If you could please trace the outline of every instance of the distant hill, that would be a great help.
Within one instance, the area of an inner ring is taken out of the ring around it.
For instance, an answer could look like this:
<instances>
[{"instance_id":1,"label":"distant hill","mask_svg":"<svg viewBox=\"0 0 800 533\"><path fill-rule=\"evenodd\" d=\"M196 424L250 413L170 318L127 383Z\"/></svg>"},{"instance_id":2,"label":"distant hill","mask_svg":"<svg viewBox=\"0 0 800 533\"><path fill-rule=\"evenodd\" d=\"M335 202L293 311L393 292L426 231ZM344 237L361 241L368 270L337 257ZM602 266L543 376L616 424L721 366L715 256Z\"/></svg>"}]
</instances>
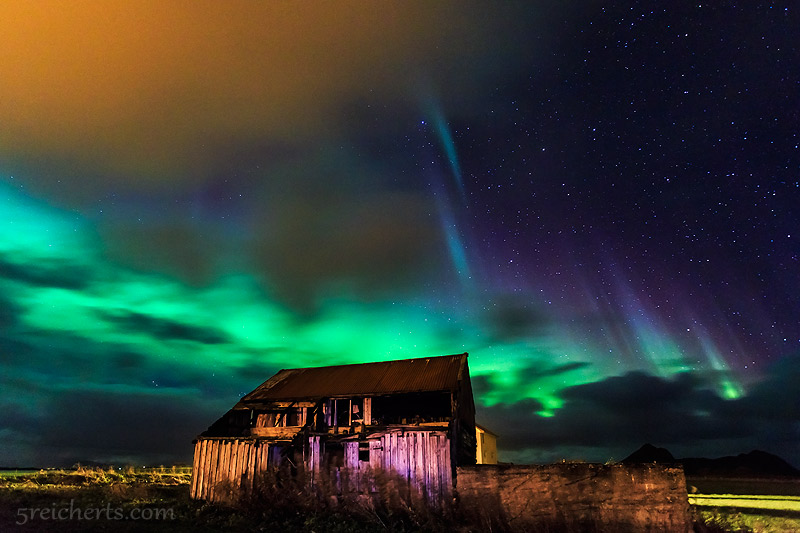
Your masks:
<instances>
[{"instance_id":1,"label":"distant hill","mask_svg":"<svg viewBox=\"0 0 800 533\"><path fill-rule=\"evenodd\" d=\"M698 458L686 458L680 460L684 467L685 475L701 477L706 476L768 478L800 478L800 471L795 468L779 457L763 451L755 450L748 453L714 459Z\"/></svg>"},{"instance_id":2,"label":"distant hill","mask_svg":"<svg viewBox=\"0 0 800 533\"><path fill-rule=\"evenodd\" d=\"M624 463L674 463L678 462L670 452L664 448L659 448L647 443L627 457L621 461Z\"/></svg>"},{"instance_id":3,"label":"distant hill","mask_svg":"<svg viewBox=\"0 0 800 533\"><path fill-rule=\"evenodd\" d=\"M735 456L728 456L714 459L702 458L688 458L676 459L667 449L656 447L648 443L644 445L622 461L624 463L650 463L681 464L687 477L759 478L800 478L800 471L779 457L763 451L757 450Z\"/></svg>"}]
</instances>

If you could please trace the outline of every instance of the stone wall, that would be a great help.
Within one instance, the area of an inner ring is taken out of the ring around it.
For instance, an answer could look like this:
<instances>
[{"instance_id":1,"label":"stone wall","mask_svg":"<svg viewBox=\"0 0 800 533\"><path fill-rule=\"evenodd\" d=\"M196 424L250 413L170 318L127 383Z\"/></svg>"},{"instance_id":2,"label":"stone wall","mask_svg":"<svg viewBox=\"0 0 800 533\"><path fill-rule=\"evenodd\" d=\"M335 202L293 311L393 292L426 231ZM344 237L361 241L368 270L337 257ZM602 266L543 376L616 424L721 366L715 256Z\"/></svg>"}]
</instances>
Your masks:
<instances>
[{"instance_id":1,"label":"stone wall","mask_svg":"<svg viewBox=\"0 0 800 533\"><path fill-rule=\"evenodd\" d=\"M684 474L681 467L667 467L654 464L632 465L608 465L584 463L563 463L550 465L480 465L457 468L457 496L462 510L481 522L488 529L506 529L520 531L552 531L681 532L691 531L688 500Z\"/></svg>"}]
</instances>

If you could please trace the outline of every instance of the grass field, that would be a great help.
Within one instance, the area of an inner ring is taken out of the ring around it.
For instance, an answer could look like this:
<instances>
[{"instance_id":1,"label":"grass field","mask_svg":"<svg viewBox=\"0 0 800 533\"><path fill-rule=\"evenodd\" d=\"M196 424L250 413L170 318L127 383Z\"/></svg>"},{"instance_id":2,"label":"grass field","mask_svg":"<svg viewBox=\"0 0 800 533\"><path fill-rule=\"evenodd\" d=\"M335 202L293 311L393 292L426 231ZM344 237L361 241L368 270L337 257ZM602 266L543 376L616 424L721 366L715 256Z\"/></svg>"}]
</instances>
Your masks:
<instances>
[{"instance_id":1,"label":"grass field","mask_svg":"<svg viewBox=\"0 0 800 533\"><path fill-rule=\"evenodd\" d=\"M688 479L686 484L690 487L689 502L692 506L696 520L718 531L765 533L787 533L800 531L800 482L781 480L735 480L713 479Z\"/></svg>"},{"instance_id":2,"label":"grass field","mask_svg":"<svg viewBox=\"0 0 800 533\"><path fill-rule=\"evenodd\" d=\"M82 468L77 470L5 471L0 477L0 532L104 532L123 533L143 531L152 532L238 532L267 531L328 532L332 533L386 531L441 531L453 524L449 516L408 508L387 510L373 505L361 505L355 500L352 505L341 506L314 499L291 482L267 490L268 498L245 502L235 507L225 506L189 499L190 468L145 469L112 469Z\"/></svg>"},{"instance_id":3,"label":"grass field","mask_svg":"<svg viewBox=\"0 0 800 533\"><path fill-rule=\"evenodd\" d=\"M190 469L185 467L136 469L128 467L101 469L0 471L0 531L87 532L111 531L118 533L141 531L167 532L254 531L432 531L447 529L454 531L472 531L469 525L450 519L406 511L393 515L374 508L358 509L356 513L315 506L286 490L278 506L234 509L192 500L189 496ZM697 532L724 532L779 533L800 531L800 483L780 481L689 479L689 498Z\"/></svg>"}]
</instances>

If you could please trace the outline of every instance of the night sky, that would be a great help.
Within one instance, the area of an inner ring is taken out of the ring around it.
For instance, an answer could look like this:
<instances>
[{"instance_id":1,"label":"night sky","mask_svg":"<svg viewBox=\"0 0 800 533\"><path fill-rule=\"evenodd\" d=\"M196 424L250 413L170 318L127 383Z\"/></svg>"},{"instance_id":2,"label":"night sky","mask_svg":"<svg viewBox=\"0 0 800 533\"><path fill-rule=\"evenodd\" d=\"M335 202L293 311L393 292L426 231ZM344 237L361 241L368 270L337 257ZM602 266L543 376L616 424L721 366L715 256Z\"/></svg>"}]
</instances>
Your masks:
<instances>
[{"instance_id":1,"label":"night sky","mask_svg":"<svg viewBox=\"0 0 800 533\"><path fill-rule=\"evenodd\" d=\"M762 449L800 465L800 8L789 2L484 2L3 2L0 14L0 466L59 465L82 461L155 464L190 460L192 440L237 401L279 369L469 352L478 421L498 434L501 461L620 460L647 441L677 455L714 457Z\"/></svg>"}]
</instances>

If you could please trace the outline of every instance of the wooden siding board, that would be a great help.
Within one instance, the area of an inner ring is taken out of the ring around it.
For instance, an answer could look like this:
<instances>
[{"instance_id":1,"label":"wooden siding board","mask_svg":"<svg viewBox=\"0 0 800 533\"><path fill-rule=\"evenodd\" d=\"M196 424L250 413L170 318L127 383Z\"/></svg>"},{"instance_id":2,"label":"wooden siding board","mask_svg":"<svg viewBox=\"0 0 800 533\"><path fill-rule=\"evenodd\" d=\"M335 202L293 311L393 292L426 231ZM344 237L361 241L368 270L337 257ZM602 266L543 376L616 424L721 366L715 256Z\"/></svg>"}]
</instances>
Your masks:
<instances>
[{"instance_id":1,"label":"wooden siding board","mask_svg":"<svg viewBox=\"0 0 800 533\"><path fill-rule=\"evenodd\" d=\"M430 434L428 441L429 450L431 454L432 460L429 461L429 484L432 500L436 501L441 491L441 487L439 475L439 466L441 458L439 451L439 440L438 435Z\"/></svg>"},{"instance_id":2,"label":"wooden siding board","mask_svg":"<svg viewBox=\"0 0 800 533\"><path fill-rule=\"evenodd\" d=\"M371 425L371 411L372 413L371 404L372 397L365 397L363 401L363 421L366 426Z\"/></svg>"},{"instance_id":3,"label":"wooden siding board","mask_svg":"<svg viewBox=\"0 0 800 533\"><path fill-rule=\"evenodd\" d=\"M381 440L370 440L369 443L369 464L370 468L377 471L383 469L384 462L383 461L383 450L384 446Z\"/></svg>"},{"instance_id":4,"label":"wooden siding board","mask_svg":"<svg viewBox=\"0 0 800 533\"><path fill-rule=\"evenodd\" d=\"M249 487L249 483L248 479L249 477L248 473L252 471L250 468L250 455L252 448L252 443L248 441L242 441L242 455L239 479L240 485L240 491L244 493L248 492Z\"/></svg>"},{"instance_id":5,"label":"wooden siding board","mask_svg":"<svg viewBox=\"0 0 800 533\"><path fill-rule=\"evenodd\" d=\"M259 466L258 462L260 450L260 445L258 441L253 441L251 452L251 465L249 477L250 481L250 487L251 491L254 489L255 485L254 486L255 479L259 470Z\"/></svg>"},{"instance_id":6,"label":"wooden siding board","mask_svg":"<svg viewBox=\"0 0 800 533\"><path fill-rule=\"evenodd\" d=\"M241 481L244 470L243 464L247 446L246 441L237 440L234 445L236 450L236 466L234 475L232 480L234 484L234 486L237 490L241 489Z\"/></svg>"},{"instance_id":7,"label":"wooden siding board","mask_svg":"<svg viewBox=\"0 0 800 533\"><path fill-rule=\"evenodd\" d=\"M211 450L209 463L207 471L209 475L207 486L208 495L208 499L213 501L214 497L214 485L216 481L216 474L218 465L219 451L219 441L210 441L210 446Z\"/></svg>"},{"instance_id":8,"label":"wooden siding board","mask_svg":"<svg viewBox=\"0 0 800 533\"><path fill-rule=\"evenodd\" d=\"M206 452L205 468L204 493L204 499L211 499L212 495L211 489L213 478L213 464L215 449L214 441L208 441L208 448Z\"/></svg>"},{"instance_id":9,"label":"wooden siding board","mask_svg":"<svg viewBox=\"0 0 800 533\"><path fill-rule=\"evenodd\" d=\"M393 469L398 470L399 459L398 446L398 439L396 433L390 433L384 437L384 448L389 451L384 455L388 457L384 466L387 470L391 471Z\"/></svg>"},{"instance_id":10,"label":"wooden siding board","mask_svg":"<svg viewBox=\"0 0 800 533\"><path fill-rule=\"evenodd\" d=\"M202 455L201 462L201 478L199 484L199 497L204 499L208 497L207 487L208 483L209 457L210 450L209 449L209 441L204 440L201 455Z\"/></svg>"},{"instance_id":11,"label":"wooden siding board","mask_svg":"<svg viewBox=\"0 0 800 533\"><path fill-rule=\"evenodd\" d=\"M423 442L420 433L415 433L413 439L414 437L415 466L414 475L415 483L419 491L424 488L425 462L425 458L423 454Z\"/></svg>"},{"instance_id":12,"label":"wooden siding board","mask_svg":"<svg viewBox=\"0 0 800 533\"><path fill-rule=\"evenodd\" d=\"M225 440L214 443L217 449L216 459L216 463L214 467L214 482L212 489L215 499L219 498L219 484L224 478L225 472L221 471L225 463L224 457L225 453Z\"/></svg>"},{"instance_id":13,"label":"wooden siding board","mask_svg":"<svg viewBox=\"0 0 800 533\"><path fill-rule=\"evenodd\" d=\"M240 467L242 448L240 441L234 439L231 443L232 454L231 452L231 464L229 481L233 490L238 489L240 485L239 478L241 470Z\"/></svg>"},{"instance_id":14,"label":"wooden siding board","mask_svg":"<svg viewBox=\"0 0 800 533\"><path fill-rule=\"evenodd\" d=\"M345 468L347 472L350 484L349 489L360 491L360 479L361 475L359 467L358 452L358 442L352 441L345 443Z\"/></svg>"},{"instance_id":15,"label":"wooden siding board","mask_svg":"<svg viewBox=\"0 0 800 533\"><path fill-rule=\"evenodd\" d=\"M198 478L198 474L199 452L201 444L201 440L197 440L193 448L193 453L192 474L190 492L190 498L196 498L196 490Z\"/></svg>"},{"instance_id":16,"label":"wooden siding board","mask_svg":"<svg viewBox=\"0 0 800 533\"><path fill-rule=\"evenodd\" d=\"M230 474L229 470L230 466L230 462L231 446L230 441L226 440L221 442L221 447L219 459L218 473L219 477L216 484L215 490L217 493L217 499L222 500L224 493L222 489L224 484L229 480Z\"/></svg>"},{"instance_id":17,"label":"wooden siding board","mask_svg":"<svg viewBox=\"0 0 800 533\"><path fill-rule=\"evenodd\" d=\"M199 452L198 465L197 474L196 472L197 480L196 489L194 498L202 498L203 478L205 467L205 460L204 455L206 444L205 440L202 439L198 441L200 445Z\"/></svg>"},{"instance_id":18,"label":"wooden siding board","mask_svg":"<svg viewBox=\"0 0 800 533\"><path fill-rule=\"evenodd\" d=\"M239 452L239 440L232 440L229 443L230 454L229 452L229 466L228 470L229 474L227 480L228 484L228 488L232 490L236 488L236 480Z\"/></svg>"},{"instance_id":19,"label":"wooden siding board","mask_svg":"<svg viewBox=\"0 0 800 533\"><path fill-rule=\"evenodd\" d=\"M192 484L190 494L190 498L194 499L197 498L198 477L199 475L200 453L202 446L202 441L198 439L194 447L193 456L192 479Z\"/></svg>"},{"instance_id":20,"label":"wooden siding board","mask_svg":"<svg viewBox=\"0 0 800 533\"><path fill-rule=\"evenodd\" d=\"M230 477L229 467L230 469L230 458L231 448L230 441L222 441L219 459L218 473L219 477L216 483L215 490L217 493L217 500L221 499L223 495L222 489L222 485L228 481Z\"/></svg>"},{"instance_id":21,"label":"wooden siding board","mask_svg":"<svg viewBox=\"0 0 800 533\"><path fill-rule=\"evenodd\" d=\"M231 450L230 441L225 440L220 443L221 449L219 458L218 477L215 489L218 493L216 497L220 498L222 496L221 485L229 479L230 473L229 471L230 463L229 459Z\"/></svg>"},{"instance_id":22,"label":"wooden siding board","mask_svg":"<svg viewBox=\"0 0 800 533\"><path fill-rule=\"evenodd\" d=\"M408 464L408 458L407 443L405 438L401 438L398 434L396 444L396 465L398 472L407 483L409 479Z\"/></svg>"},{"instance_id":23,"label":"wooden siding board","mask_svg":"<svg viewBox=\"0 0 800 533\"><path fill-rule=\"evenodd\" d=\"M263 473L267 471L269 464L268 460L269 458L269 445L262 441L262 442L259 448L258 469L259 473Z\"/></svg>"},{"instance_id":24,"label":"wooden siding board","mask_svg":"<svg viewBox=\"0 0 800 533\"><path fill-rule=\"evenodd\" d=\"M243 488L246 493L249 494L252 488L251 484L252 482L252 476L254 471L253 464L254 443L249 443L247 444L243 475L242 476Z\"/></svg>"},{"instance_id":25,"label":"wooden siding board","mask_svg":"<svg viewBox=\"0 0 800 533\"><path fill-rule=\"evenodd\" d=\"M218 443L217 447L218 449L216 457L216 463L214 467L214 472L215 476L214 480L214 484L212 488L214 496L214 499L218 501L220 496L219 485L222 480L224 480L224 473L222 470L225 464L224 457L225 452L224 441Z\"/></svg>"}]
</instances>

